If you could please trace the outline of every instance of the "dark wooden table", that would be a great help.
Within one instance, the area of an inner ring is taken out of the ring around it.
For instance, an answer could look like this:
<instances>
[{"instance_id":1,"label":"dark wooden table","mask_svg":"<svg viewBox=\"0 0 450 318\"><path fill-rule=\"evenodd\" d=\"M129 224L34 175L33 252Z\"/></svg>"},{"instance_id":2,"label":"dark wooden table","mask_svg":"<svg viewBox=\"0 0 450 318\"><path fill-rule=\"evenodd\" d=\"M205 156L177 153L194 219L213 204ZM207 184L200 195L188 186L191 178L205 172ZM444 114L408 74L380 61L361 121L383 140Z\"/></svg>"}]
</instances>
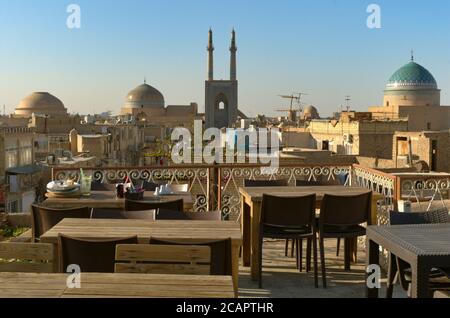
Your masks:
<instances>
[{"instance_id":1,"label":"dark wooden table","mask_svg":"<svg viewBox=\"0 0 450 318\"><path fill-rule=\"evenodd\" d=\"M412 272L411 298L427 298L432 297L429 291L429 273L432 268L446 268L450 267L450 224L422 224L420 225L378 226L369 226L367 229L367 241L368 245L367 264L379 264L380 245L381 246L406 262L410 264ZM367 288L367 297L374 298L378 297L378 289L373 289Z\"/></svg>"},{"instance_id":2,"label":"dark wooden table","mask_svg":"<svg viewBox=\"0 0 450 318\"><path fill-rule=\"evenodd\" d=\"M358 195L370 192L368 189L359 187L348 187L331 185L333 186L286 187L247 187L239 188L241 199L241 226L243 233L243 254L242 252L244 266L251 266L251 274L252 280L258 280L259 256L259 238L258 240L261 210L261 205L263 194L268 194L278 196L301 196L315 194L317 202L320 203L325 194L342 195ZM373 193L372 200L372 223L376 225L377 215L377 201L383 198L378 193Z\"/></svg>"},{"instance_id":3,"label":"dark wooden table","mask_svg":"<svg viewBox=\"0 0 450 318\"><path fill-rule=\"evenodd\" d=\"M44 206L55 208L66 208L85 207L94 208L124 208L125 204L125 199L118 199L115 192L107 191L92 191L90 196L86 197L79 196L77 197L53 197L47 194L47 198L43 203ZM162 202L183 199L184 205L184 210L188 211L192 210L195 200L190 192L182 193L178 193L171 195L154 196L152 192L146 192L143 201L156 202Z\"/></svg>"}]
</instances>

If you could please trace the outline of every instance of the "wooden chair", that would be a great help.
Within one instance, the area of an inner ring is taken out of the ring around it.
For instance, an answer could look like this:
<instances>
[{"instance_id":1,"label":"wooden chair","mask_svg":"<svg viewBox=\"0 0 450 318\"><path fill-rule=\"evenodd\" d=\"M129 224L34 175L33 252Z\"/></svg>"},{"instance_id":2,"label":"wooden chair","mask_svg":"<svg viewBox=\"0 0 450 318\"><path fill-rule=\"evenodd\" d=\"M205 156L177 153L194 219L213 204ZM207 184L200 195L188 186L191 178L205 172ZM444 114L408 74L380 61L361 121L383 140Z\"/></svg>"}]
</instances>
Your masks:
<instances>
[{"instance_id":1,"label":"wooden chair","mask_svg":"<svg viewBox=\"0 0 450 318\"><path fill-rule=\"evenodd\" d=\"M56 225L61 221L66 218L91 218L91 209L86 207L81 208L67 209L57 209L40 206L36 205L32 205L32 233L33 241L38 241L42 235Z\"/></svg>"},{"instance_id":2,"label":"wooden chair","mask_svg":"<svg viewBox=\"0 0 450 318\"><path fill-rule=\"evenodd\" d=\"M211 251L209 246L171 245L129 244L127 245L117 245L116 250L116 254L115 273L140 273L163 274L205 275L210 275Z\"/></svg>"},{"instance_id":3,"label":"wooden chair","mask_svg":"<svg viewBox=\"0 0 450 318\"><path fill-rule=\"evenodd\" d=\"M115 192L116 190L116 184L112 184L96 182L92 182L91 185L91 191L98 191L111 192Z\"/></svg>"},{"instance_id":4,"label":"wooden chair","mask_svg":"<svg viewBox=\"0 0 450 318\"><path fill-rule=\"evenodd\" d=\"M186 193L189 192L189 184L171 184L170 186L173 191L176 192Z\"/></svg>"},{"instance_id":5,"label":"wooden chair","mask_svg":"<svg viewBox=\"0 0 450 318\"><path fill-rule=\"evenodd\" d=\"M299 249L300 245L299 241L305 239L312 242L313 247L314 267L314 277L315 287L318 287L317 252L316 227L315 211L316 195L314 194L306 196L290 197L281 197L263 194L261 209L259 241L260 246L259 255L260 256L258 272L259 288L262 288L262 258L264 238L293 240L296 244L297 248L297 268L301 269L301 258Z\"/></svg>"},{"instance_id":6,"label":"wooden chair","mask_svg":"<svg viewBox=\"0 0 450 318\"><path fill-rule=\"evenodd\" d=\"M221 221L222 219L222 212L220 211L209 211L207 212L185 212L185 214L189 220L206 221Z\"/></svg>"},{"instance_id":7,"label":"wooden chair","mask_svg":"<svg viewBox=\"0 0 450 318\"><path fill-rule=\"evenodd\" d=\"M184 207L183 198L178 200L169 201L161 202L135 201L131 200L125 200L125 211L137 211L156 210L161 209L174 211L178 211L182 212Z\"/></svg>"},{"instance_id":8,"label":"wooden chair","mask_svg":"<svg viewBox=\"0 0 450 318\"><path fill-rule=\"evenodd\" d=\"M324 238L340 238L345 239L345 251L344 256L345 270L350 270L352 245L356 245L355 241L358 237L366 235L366 228L361 225L365 223L371 226L371 213L372 191L361 195L340 196L325 194L322 200L319 221L319 232L320 256L322 265L322 274L323 286L326 287L326 274L325 261Z\"/></svg>"},{"instance_id":9,"label":"wooden chair","mask_svg":"<svg viewBox=\"0 0 450 318\"><path fill-rule=\"evenodd\" d=\"M284 179L278 180L255 180L245 179L244 182L244 187L281 187L288 186L288 180Z\"/></svg>"},{"instance_id":10,"label":"wooden chair","mask_svg":"<svg viewBox=\"0 0 450 318\"><path fill-rule=\"evenodd\" d=\"M210 247L211 255L210 275L232 276L232 243L231 238L223 240L218 240L214 241L206 240L201 242L199 241L192 243L180 240L160 239L151 237L150 240L150 245L185 245L206 246Z\"/></svg>"},{"instance_id":11,"label":"wooden chair","mask_svg":"<svg viewBox=\"0 0 450 318\"><path fill-rule=\"evenodd\" d=\"M122 244L137 244L138 240L137 236L120 239L96 240L91 240L79 239L59 234L58 239L58 243L61 267L61 271L64 272L69 265L74 264L80 266L82 272L105 273L113 273L114 271L116 246Z\"/></svg>"},{"instance_id":12,"label":"wooden chair","mask_svg":"<svg viewBox=\"0 0 450 318\"><path fill-rule=\"evenodd\" d=\"M54 264L54 259L55 257L53 244L33 243L13 243L9 242L7 243L0 243L0 272L21 272L44 273L52 273L55 271Z\"/></svg>"}]
</instances>

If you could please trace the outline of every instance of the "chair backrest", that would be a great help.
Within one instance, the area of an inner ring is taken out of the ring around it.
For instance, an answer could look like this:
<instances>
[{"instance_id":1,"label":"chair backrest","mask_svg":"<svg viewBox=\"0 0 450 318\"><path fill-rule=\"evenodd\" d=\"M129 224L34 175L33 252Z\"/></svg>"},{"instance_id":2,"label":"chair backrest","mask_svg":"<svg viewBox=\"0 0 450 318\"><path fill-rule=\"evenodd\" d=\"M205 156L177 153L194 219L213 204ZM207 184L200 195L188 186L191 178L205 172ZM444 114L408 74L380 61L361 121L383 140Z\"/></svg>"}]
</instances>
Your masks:
<instances>
[{"instance_id":1,"label":"chair backrest","mask_svg":"<svg viewBox=\"0 0 450 318\"><path fill-rule=\"evenodd\" d=\"M87 207L71 209L56 209L44 207L36 205L32 205L32 234L34 240L38 240L40 237L42 235L60 222L66 218L91 218L91 209L87 208Z\"/></svg>"},{"instance_id":2,"label":"chair backrest","mask_svg":"<svg viewBox=\"0 0 450 318\"><path fill-rule=\"evenodd\" d=\"M164 209L157 209L155 215L155 220L189 220L188 216L183 212L174 210Z\"/></svg>"},{"instance_id":3,"label":"chair backrest","mask_svg":"<svg viewBox=\"0 0 450 318\"><path fill-rule=\"evenodd\" d=\"M137 236L120 239L104 240L89 240L79 239L63 235L59 235L58 239L59 247L59 252L62 272L65 272L68 266L73 264L80 266L81 272L108 273L113 273L114 271L116 245L123 244L137 244L138 242Z\"/></svg>"},{"instance_id":4,"label":"chair backrest","mask_svg":"<svg viewBox=\"0 0 450 318\"><path fill-rule=\"evenodd\" d=\"M390 211L389 215L389 219L390 225L399 225L422 224L450 223L450 218L449 213L447 209L439 209L441 210L436 210L424 212L402 212Z\"/></svg>"},{"instance_id":5,"label":"chair backrest","mask_svg":"<svg viewBox=\"0 0 450 318\"><path fill-rule=\"evenodd\" d=\"M136 211L155 210L162 209L176 211L183 211L184 206L182 198L177 200L161 202L136 201L130 200L125 200L125 211Z\"/></svg>"},{"instance_id":6,"label":"chair backrest","mask_svg":"<svg viewBox=\"0 0 450 318\"><path fill-rule=\"evenodd\" d=\"M317 181L313 180L310 181L306 180L296 180L296 186L299 187L317 186L321 186L330 185L330 183L325 182L321 181Z\"/></svg>"},{"instance_id":7,"label":"chair backrest","mask_svg":"<svg viewBox=\"0 0 450 318\"><path fill-rule=\"evenodd\" d=\"M142 186L145 191L155 191L157 187L161 186L160 185L156 183L145 181L143 181Z\"/></svg>"},{"instance_id":8,"label":"chair backrest","mask_svg":"<svg viewBox=\"0 0 450 318\"><path fill-rule=\"evenodd\" d=\"M149 210L145 211L122 211L121 214L122 218L125 219L145 220L155 220L155 216L156 212L155 210Z\"/></svg>"},{"instance_id":9,"label":"chair backrest","mask_svg":"<svg viewBox=\"0 0 450 318\"><path fill-rule=\"evenodd\" d=\"M315 215L316 195L313 194L305 196L291 197L283 197L263 194L263 197L261 207L261 217L260 221L262 225L262 229L267 226L271 227L290 228L303 228L306 226L312 230L315 226Z\"/></svg>"},{"instance_id":10,"label":"chair backrest","mask_svg":"<svg viewBox=\"0 0 450 318\"><path fill-rule=\"evenodd\" d=\"M244 182L244 187L279 187L288 186L288 180L283 179L279 180L255 180L245 179Z\"/></svg>"},{"instance_id":11,"label":"chair backrest","mask_svg":"<svg viewBox=\"0 0 450 318\"><path fill-rule=\"evenodd\" d=\"M150 238L150 244L167 245L185 245L206 246L210 246L211 256L211 262L210 275L232 275L232 243L231 239L222 240L216 241L209 241L195 242L195 244L191 242L181 241L166 239Z\"/></svg>"},{"instance_id":12,"label":"chair backrest","mask_svg":"<svg viewBox=\"0 0 450 318\"><path fill-rule=\"evenodd\" d=\"M209 211L207 212L185 212L186 217L191 220L206 221L221 221L222 219L222 215L221 211Z\"/></svg>"},{"instance_id":13,"label":"chair backrest","mask_svg":"<svg viewBox=\"0 0 450 318\"><path fill-rule=\"evenodd\" d=\"M189 184L171 184L170 186L173 191L176 192L183 192L187 193L189 190Z\"/></svg>"},{"instance_id":14,"label":"chair backrest","mask_svg":"<svg viewBox=\"0 0 450 318\"><path fill-rule=\"evenodd\" d=\"M55 257L53 244L33 243L15 243L10 242L6 243L0 243L0 272L22 272L45 273L50 273L54 272L54 257Z\"/></svg>"},{"instance_id":15,"label":"chair backrest","mask_svg":"<svg viewBox=\"0 0 450 318\"><path fill-rule=\"evenodd\" d=\"M115 192L116 190L116 184L112 184L96 182L95 181L91 183L91 191L108 191Z\"/></svg>"},{"instance_id":16,"label":"chair backrest","mask_svg":"<svg viewBox=\"0 0 450 318\"><path fill-rule=\"evenodd\" d=\"M323 198L320 211L319 224L320 230L323 230L323 227L327 225L346 226L357 225L365 223L371 224L371 209L372 191L361 195L344 196L340 196L325 194Z\"/></svg>"},{"instance_id":17,"label":"chair backrest","mask_svg":"<svg viewBox=\"0 0 450 318\"><path fill-rule=\"evenodd\" d=\"M91 217L93 219L125 219L124 215L123 214L123 210L119 208L92 208Z\"/></svg>"},{"instance_id":18,"label":"chair backrest","mask_svg":"<svg viewBox=\"0 0 450 318\"><path fill-rule=\"evenodd\" d=\"M141 244L129 245L117 245L116 250L116 254L115 273L141 273L164 274L204 275L210 275L211 251L210 247L206 246L174 245L161 245Z\"/></svg>"}]
</instances>

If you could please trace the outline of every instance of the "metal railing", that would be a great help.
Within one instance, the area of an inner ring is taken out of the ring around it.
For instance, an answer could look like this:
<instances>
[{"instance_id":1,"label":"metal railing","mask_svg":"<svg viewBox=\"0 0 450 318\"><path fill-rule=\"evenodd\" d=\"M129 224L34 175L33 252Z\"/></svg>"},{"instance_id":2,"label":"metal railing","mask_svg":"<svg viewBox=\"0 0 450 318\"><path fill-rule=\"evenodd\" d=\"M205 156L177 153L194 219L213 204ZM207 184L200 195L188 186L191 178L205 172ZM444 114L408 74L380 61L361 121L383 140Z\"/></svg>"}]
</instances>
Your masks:
<instances>
[{"instance_id":1,"label":"metal railing","mask_svg":"<svg viewBox=\"0 0 450 318\"><path fill-rule=\"evenodd\" d=\"M447 203L449 199L450 189L450 174L436 173L405 173L396 175L396 201L403 200L410 201L416 205L416 209L423 211L427 211L438 206L448 209Z\"/></svg>"}]
</instances>

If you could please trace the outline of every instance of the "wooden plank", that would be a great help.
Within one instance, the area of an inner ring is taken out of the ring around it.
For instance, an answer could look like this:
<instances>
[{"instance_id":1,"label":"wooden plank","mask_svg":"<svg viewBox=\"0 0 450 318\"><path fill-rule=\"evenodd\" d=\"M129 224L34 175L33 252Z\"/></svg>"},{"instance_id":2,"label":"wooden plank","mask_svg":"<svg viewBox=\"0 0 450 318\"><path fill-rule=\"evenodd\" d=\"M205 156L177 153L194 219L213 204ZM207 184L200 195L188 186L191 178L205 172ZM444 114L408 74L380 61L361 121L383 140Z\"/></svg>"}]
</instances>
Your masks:
<instances>
[{"instance_id":1,"label":"wooden plank","mask_svg":"<svg viewBox=\"0 0 450 318\"><path fill-rule=\"evenodd\" d=\"M7 262L7 263L0 262L0 272L24 272L45 273L51 273L55 270L54 269L53 263L23 263L15 261L11 262Z\"/></svg>"},{"instance_id":2,"label":"wooden plank","mask_svg":"<svg viewBox=\"0 0 450 318\"><path fill-rule=\"evenodd\" d=\"M211 251L210 247L206 246L173 245L149 245L130 244L126 245L116 245L116 261L147 262L170 262L193 263L210 263L211 257Z\"/></svg>"},{"instance_id":3,"label":"wooden plank","mask_svg":"<svg viewBox=\"0 0 450 318\"><path fill-rule=\"evenodd\" d=\"M21 273L0 273L0 282L5 288L0 288L0 297L4 298L23 297L39 298L44 297L75 297L79 298L128 297L160 297L201 298L206 297L227 298L234 297L232 279L228 276L205 276L173 275L131 274L107 274L91 273L81 274L81 289L67 289L66 284L67 274L43 274Z\"/></svg>"},{"instance_id":4,"label":"wooden plank","mask_svg":"<svg viewBox=\"0 0 450 318\"><path fill-rule=\"evenodd\" d=\"M108 220L82 219L65 219L41 237L41 242L56 243L57 239L59 233L80 238L118 238L126 236L135 235L142 239L150 239L150 237L187 239L198 240L206 239L215 240L230 238L242 243L242 236L239 225L235 222L223 221L211 222L213 221L153 221L131 220Z\"/></svg>"},{"instance_id":5,"label":"wooden plank","mask_svg":"<svg viewBox=\"0 0 450 318\"><path fill-rule=\"evenodd\" d=\"M0 243L0 259L18 259L40 261L49 261L53 260L53 244L29 243L22 243L9 242L5 243Z\"/></svg>"},{"instance_id":6,"label":"wooden plank","mask_svg":"<svg viewBox=\"0 0 450 318\"><path fill-rule=\"evenodd\" d=\"M194 264L153 264L131 263L115 263L115 273L139 273L143 274L147 273L154 274L181 274L202 275L206 275L210 273L210 265Z\"/></svg>"},{"instance_id":7,"label":"wooden plank","mask_svg":"<svg viewBox=\"0 0 450 318\"><path fill-rule=\"evenodd\" d=\"M80 288L82 289L66 289L64 292L63 297L68 296L86 297L99 296L106 297L115 296L126 297L149 298L147 297L158 298L162 297L171 298L208 298L206 297L215 298L230 298L235 295L231 292L219 292L215 291L211 292L193 292L186 288L185 290L161 291L156 291L151 289L144 291L136 291L131 289L127 290L120 290L88 289Z\"/></svg>"},{"instance_id":8,"label":"wooden plank","mask_svg":"<svg viewBox=\"0 0 450 318\"><path fill-rule=\"evenodd\" d=\"M22 289L20 290L6 290L0 289L0 298L58 298L62 297L63 294L63 290L47 290L49 289L31 290Z\"/></svg>"}]
</instances>

